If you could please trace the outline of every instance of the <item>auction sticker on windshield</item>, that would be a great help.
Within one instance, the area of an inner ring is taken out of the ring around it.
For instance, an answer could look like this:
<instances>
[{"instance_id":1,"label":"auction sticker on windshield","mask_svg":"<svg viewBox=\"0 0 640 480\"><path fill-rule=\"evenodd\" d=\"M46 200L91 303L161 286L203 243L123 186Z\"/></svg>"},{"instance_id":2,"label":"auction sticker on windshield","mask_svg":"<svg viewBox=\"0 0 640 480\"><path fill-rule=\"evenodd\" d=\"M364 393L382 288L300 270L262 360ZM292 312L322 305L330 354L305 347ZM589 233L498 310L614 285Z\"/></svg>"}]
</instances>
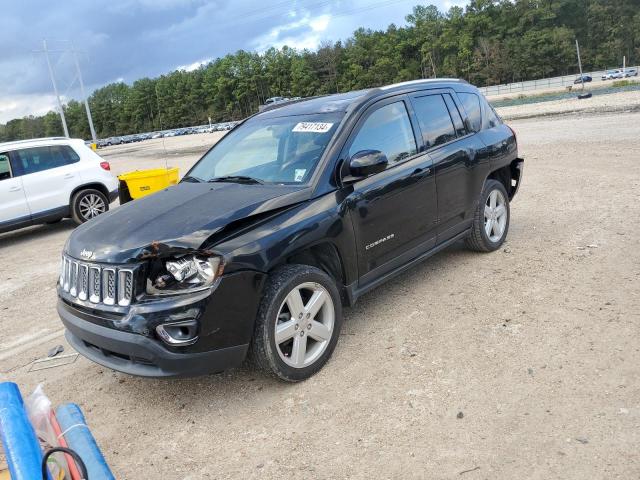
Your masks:
<instances>
[{"instance_id":1,"label":"auction sticker on windshield","mask_svg":"<svg viewBox=\"0 0 640 480\"><path fill-rule=\"evenodd\" d=\"M321 133L325 133L329 131L333 125L333 123L317 122L300 122L293 128L292 132L304 132Z\"/></svg>"}]
</instances>

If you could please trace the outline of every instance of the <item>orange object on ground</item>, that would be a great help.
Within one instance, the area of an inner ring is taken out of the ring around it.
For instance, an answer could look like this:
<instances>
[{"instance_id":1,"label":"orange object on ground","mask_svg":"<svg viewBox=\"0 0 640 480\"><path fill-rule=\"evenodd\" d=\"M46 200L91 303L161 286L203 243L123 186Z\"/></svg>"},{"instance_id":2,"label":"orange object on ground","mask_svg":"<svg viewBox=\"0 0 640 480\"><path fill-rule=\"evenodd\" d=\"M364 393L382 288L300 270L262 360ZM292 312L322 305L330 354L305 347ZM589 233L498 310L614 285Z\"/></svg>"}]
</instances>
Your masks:
<instances>
[{"instance_id":1,"label":"orange object on ground","mask_svg":"<svg viewBox=\"0 0 640 480\"><path fill-rule=\"evenodd\" d=\"M53 409L52 408L50 415L50 421L60 446L68 448L67 444L62 433L60 426L55 416ZM65 457L69 470L72 480L82 480L82 477L74 460L71 456L65 453Z\"/></svg>"}]
</instances>

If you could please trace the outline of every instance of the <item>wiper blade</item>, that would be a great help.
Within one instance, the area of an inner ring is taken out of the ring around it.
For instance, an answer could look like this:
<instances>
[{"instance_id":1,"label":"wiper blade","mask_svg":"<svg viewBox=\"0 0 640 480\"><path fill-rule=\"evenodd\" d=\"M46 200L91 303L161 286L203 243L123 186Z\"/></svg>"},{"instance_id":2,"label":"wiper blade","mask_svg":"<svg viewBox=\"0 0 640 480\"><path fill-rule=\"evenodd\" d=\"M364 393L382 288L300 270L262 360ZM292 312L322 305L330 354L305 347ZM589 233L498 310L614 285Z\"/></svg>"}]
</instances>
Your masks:
<instances>
[{"instance_id":1,"label":"wiper blade","mask_svg":"<svg viewBox=\"0 0 640 480\"><path fill-rule=\"evenodd\" d=\"M203 181L203 180L197 177L186 175L188 176L184 176L181 180L181 182L200 183L204 182Z\"/></svg>"},{"instance_id":2,"label":"wiper blade","mask_svg":"<svg viewBox=\"0 0 640 480\"><path fill-rule=\"evenodd\" d=\"M239 175L230 175L228 176L224 176L212 178L208 182L214 183L215 182L227 182L233 183L256 184L264 184L263 181L252 177Z\"/></svg>"}]
</instances>

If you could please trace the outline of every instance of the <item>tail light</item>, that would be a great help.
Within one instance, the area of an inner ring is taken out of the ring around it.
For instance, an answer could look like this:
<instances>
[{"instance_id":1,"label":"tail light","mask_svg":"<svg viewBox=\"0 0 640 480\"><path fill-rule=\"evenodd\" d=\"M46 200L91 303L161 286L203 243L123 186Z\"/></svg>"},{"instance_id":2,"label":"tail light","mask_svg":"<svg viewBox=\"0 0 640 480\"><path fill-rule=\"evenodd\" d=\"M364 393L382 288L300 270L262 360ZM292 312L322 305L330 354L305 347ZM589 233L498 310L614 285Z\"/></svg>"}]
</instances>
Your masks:
<instances>
[{"instance_id":1,"label":"tail light","mask_svg":"<svg viewBox=\"0 0 640 480\"><path fill-rule=\"evenodd\" d=\"M508 125L507 126L511 131L514 137L515 144L517 150L518 144L517 139L517 135L513 128Z\"/></svg>"},{"instance_id":2,"label":"tail light","mask_svg":"<svg viewBox=\"0 0 640 480\"><path fill-rule=\"evenodd\" d=\"M110 166L109 162L105 161L101 161L100 164L101 168L102 168L107 171L110 171Z\"/></svg>"}]
</instances>

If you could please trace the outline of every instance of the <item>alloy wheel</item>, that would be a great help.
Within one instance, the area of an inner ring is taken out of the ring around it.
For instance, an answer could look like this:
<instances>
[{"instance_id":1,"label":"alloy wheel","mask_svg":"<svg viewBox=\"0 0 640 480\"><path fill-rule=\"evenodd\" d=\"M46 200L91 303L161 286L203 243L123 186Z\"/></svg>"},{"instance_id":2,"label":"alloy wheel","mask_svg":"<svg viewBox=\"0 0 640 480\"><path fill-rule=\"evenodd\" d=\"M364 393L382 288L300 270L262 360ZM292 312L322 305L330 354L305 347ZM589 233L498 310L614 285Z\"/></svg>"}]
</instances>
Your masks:
<instances>
[{"instance_id":1,"label":"alloy wheel","mask_svg":"<svg viewBox=\"0 0 640 480\"><path fill-rule=\"evenodd\" d=\"M89 193L80 200L78 208L83 219L88 220L93 218L105 212L106 210L106 205L103 199L98 195L93 193Z\"/></svg>"},{"instance_id":2,"label":"alloy wheel","mask_svg":"<svg viewBox=\"0 0 640 480\"><path fill-rule=\"evenodd\" d=\"M507 221L507 213L506 200L502 192L496 189L495 189L490 192L485 205L484 214L484 226L485 232L489 240L495 243L500 241L505 232Z\"/></svg>"},{"instance_id":3,"label":"alloy wheel","mask_svg":"<svg viewBox=\"0 0 640 480\"><path fill-rule=\"evenodd\" d=\"M276 348L281 359L288 365L295 368L304 368L314 363L324 353L332 338L335 320L335 311L331 295L322 285L314 282L306 282L295 287L288 294L280 307L275 325L275 340Z\"/></svg>"}]
</instances>

